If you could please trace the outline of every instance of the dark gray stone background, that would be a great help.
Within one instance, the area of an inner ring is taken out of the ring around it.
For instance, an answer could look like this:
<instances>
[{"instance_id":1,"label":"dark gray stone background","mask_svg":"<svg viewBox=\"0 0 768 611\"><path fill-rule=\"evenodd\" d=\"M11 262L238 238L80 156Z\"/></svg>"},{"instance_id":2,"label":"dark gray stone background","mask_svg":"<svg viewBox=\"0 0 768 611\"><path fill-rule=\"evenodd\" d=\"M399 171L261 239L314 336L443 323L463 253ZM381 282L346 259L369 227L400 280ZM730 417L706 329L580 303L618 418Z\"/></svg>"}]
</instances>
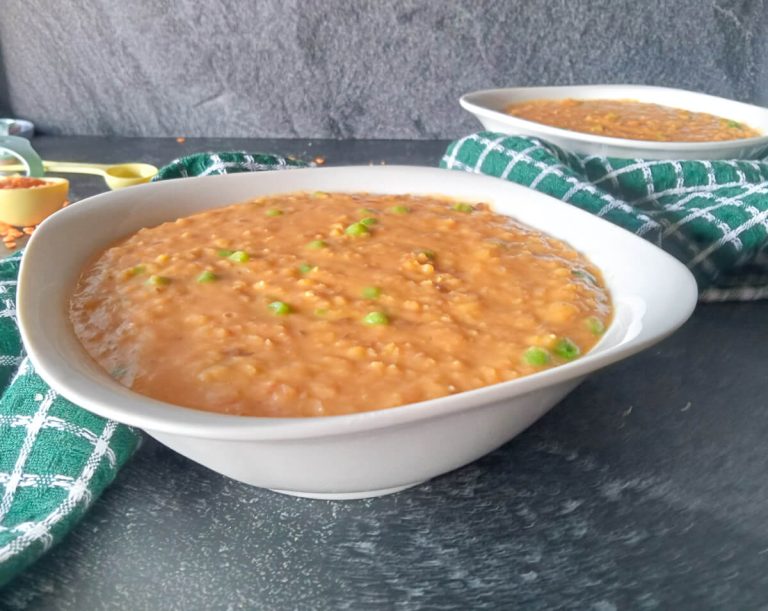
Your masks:
<instances>
[{"instance_id":1,"label":"dark gray stone background","mask_svg":"<svg viewBox=\"0 0 768 611\"><path fill-rule=\"evenodd\" d=\"M1 0L0 13L0 110L33 120L45 134L76 134L265 137L414 138L455 137L479 125L457 105L460 94L482 88L539 84L640 83L682 87L768 105L768 3L764 0L621 0L461 1L395 0L388 2L341 0L310 1L284 0L201 2L197 0L67 0Z\"/></svg>"}]
</instances>

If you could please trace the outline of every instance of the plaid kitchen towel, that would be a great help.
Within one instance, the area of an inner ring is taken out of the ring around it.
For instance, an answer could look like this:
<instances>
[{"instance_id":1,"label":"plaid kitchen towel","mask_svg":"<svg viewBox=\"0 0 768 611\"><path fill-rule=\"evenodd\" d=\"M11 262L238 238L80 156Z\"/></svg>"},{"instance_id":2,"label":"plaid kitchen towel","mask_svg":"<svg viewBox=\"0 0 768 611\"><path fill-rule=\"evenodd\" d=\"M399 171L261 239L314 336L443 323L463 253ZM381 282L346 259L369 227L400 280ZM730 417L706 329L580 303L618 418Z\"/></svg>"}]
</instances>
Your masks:
<instances>
[{"instance_id":1,"label":"plaid kitchen towel","mask_svg":"<svg viewBox=\"0 0 768 611\"><path fill-rule=\"evenodd\" d=\"M541 140L480 131L451 143L441 161L441 167L495 176L533 188L599 216L651 241L684 262L695 276L700 288L700 299L706 301L759 299L768 297L768 164L764 161L730 160L714 161L666 161L609 158L597 156L575 156Z\"/></svg>"},{"instance_id":2,"label":"plaid kitchen towel","mask_svg":"<svg viewBox=\"0 0 768 611\"><path fill-rule=\"evenodd\" d=\"M0 587L69 531L90 504L112 480L119 469L131 455L139 440L138 433L130 428L96 416L74 405L51 390L35 372L24 354L15 318L16 281L21 255L17 254L0 261L0 382L4 391L0 399Z\"/></svg>"},{"instance_id":3,"label":"plaid kitchen towel","mask_svg":"<svg viewBox=\"0 0 768 611\"><path fill-rule=\"evenodd\" d=\"M173 161L159 170L153 181L177 178L270 170L289 169L295 167L308 167L307 163L296 158L263 153L251 153L235 151L217 152L197 153L180 158Z\"/></svg>"},{"instance_id":4,"label":"plaid kitchen towel","mask_svg":"<svg viewBox=\"0 0 768 611\"><path fill-rule=\"evenodd\" d=\"M94 499L105 489L132 454L141 439L137 430L94 415L59 396L42 381L24 355L15 317L16 282L21 253L0 260L0 442L0 588L64 536L75 525ZM247 171L282 169L308 165L298 160L273 155L233 152L192 155L175 161L160 170L157 179Z\"/></svg>"}]
</instances>

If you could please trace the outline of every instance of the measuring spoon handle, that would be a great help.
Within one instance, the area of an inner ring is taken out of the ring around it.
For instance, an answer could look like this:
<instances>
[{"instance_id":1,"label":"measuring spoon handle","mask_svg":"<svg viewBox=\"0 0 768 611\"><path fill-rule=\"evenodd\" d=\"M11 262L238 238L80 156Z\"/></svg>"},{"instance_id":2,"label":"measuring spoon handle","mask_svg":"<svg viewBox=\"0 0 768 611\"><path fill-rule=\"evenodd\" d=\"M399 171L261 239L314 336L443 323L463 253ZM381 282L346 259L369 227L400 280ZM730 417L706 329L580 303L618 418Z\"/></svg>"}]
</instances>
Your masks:
<instances>
[{"instance_id":1,"label":"measuring spoon handle","mask_svg":"<svg viewBox=\"0 0 768 611\"><path fill-rule=\"evenodd\" d=\"M81 163L75 162L48 161L43 162L46 171L53 172L76 173L100 175L103 176L110 165L106 164Z\"/></svg>"}]
</instances>

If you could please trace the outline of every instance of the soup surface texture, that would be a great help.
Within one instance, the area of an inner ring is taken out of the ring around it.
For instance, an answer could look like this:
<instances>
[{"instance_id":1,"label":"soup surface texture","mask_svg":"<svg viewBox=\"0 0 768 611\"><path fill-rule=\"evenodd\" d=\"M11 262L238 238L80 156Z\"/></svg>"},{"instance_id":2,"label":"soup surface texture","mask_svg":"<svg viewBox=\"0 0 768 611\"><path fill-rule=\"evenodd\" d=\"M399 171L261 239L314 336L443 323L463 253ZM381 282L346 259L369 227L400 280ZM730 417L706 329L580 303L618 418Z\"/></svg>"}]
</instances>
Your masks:
<instances>
[{"instance_id":1,"label":"soup surface texture","mask_svg":"<svg viewBox=\"0 0 768 611\"><path fill-rule=\"evenodd\" d=\"M562 99L558 100L539 99L513 104L506 109L507 114L559 128L611 137L640 140L679 142L703 142L741 139L761 136L759 132L740 122L710 114L685 110L656 104L625 100L596 99L592 100Z\"/></svg>"},{"instance_id":2,"label":"soup surface texture","mask_svg":"<svg viewBox=\"0 0 768 611\"><path fill-rule=\"evenodd\" d=\"M291 193L215 209L142 230L102 253L84 270L69 307L75 332L91 356L120 383L142 394L179 405L231 414L280 417L333 415L378 409L434 398L508 380L575 359L594 345L611 319L611 302L597 269L568 245L491 211L489 206L425 196L322 193Z\"/></svg>"}]
</instances>

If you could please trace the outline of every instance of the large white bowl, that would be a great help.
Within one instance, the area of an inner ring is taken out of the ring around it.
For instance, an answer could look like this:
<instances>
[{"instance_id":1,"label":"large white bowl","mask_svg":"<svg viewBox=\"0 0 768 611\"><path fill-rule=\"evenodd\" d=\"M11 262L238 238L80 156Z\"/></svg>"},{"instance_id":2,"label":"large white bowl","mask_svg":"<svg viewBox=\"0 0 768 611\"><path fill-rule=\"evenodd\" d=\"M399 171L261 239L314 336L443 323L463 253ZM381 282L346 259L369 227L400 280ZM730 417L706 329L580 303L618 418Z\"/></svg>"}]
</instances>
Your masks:
<instances>
[{"instance_id":1,"label":"large white bowl","mask_svg":"<svg viewBox=\"0 0 768 611\"><path fill-rule=\"evenodd\" d=\"M469 93L460 98L461 106L477 117L486 129L506 134L538 137L576 154L607 156L623 158L662 159L754 159L768 155L768 109L720 97L679 89L638 85L591 85L587 86L527 87L485 90ZM747 139L713 142L661 142L616 138L585 133L550 126L509 115L503 111L511 104L536 99L567 99L627 99L664 105L697 112L704 112L746 123L764 135Z\"/></svg>"},{"instance_id":2,"label":"large white bowl","mask_svg":"<svg viewBox=\"0 0 768 611\"><path fill-rule=\"evenodd\" d=\"M529 189L494 178L431 168L407 167L348 167L281 171L173 180L102 194L70 206L46 220L33 235L23 259L18 290L19 323L27 350L39 374L61 395L95 413L140 428L178 452L231 478L296 495L326 498L358 498L394 492L469 463L510 440L547 411L591 372L624 358L664 338L687 319L696 304L696 282L684 266L648 242L576 208ZM82 267L94 254L143 227L262 195L298 190L430 194L438 193L471 201L488 201L497 210L569 242L602 269L615 304L615 319L597 348L574 362L524 378L434 400L389 409L344 416L293 419L228 416L171 405L136 394L116 383L92 361L78 342L68 318L67 303Z\"/></svg>"}]
</instances>

